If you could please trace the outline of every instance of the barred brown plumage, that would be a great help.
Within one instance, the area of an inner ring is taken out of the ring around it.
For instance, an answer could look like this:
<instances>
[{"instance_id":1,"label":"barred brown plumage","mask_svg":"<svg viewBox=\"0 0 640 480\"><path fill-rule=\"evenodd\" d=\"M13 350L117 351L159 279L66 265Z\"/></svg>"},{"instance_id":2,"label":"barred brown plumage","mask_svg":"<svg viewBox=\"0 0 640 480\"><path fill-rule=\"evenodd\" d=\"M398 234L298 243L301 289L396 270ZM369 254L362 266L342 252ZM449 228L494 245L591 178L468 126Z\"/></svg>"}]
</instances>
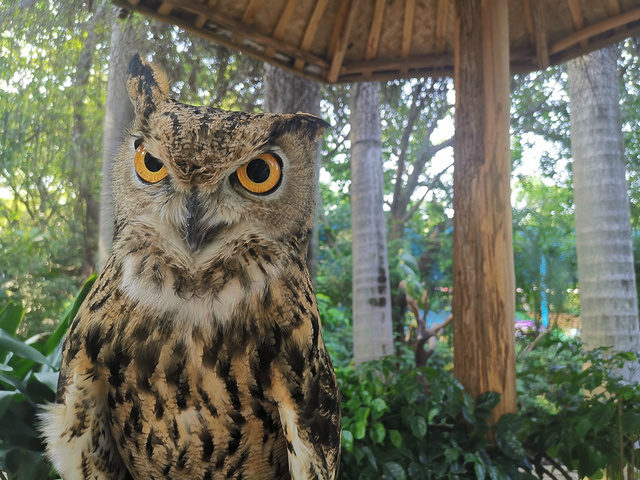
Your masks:
<instances>
[{"instance_id":1,"label":"barred brown plumage","mask_svg":"<svg viewBox=\"0 0 640 480\"><path fill-rule=\"evenodd\" d=\"M71 326L65 342L56 403L46 406L40 418L49 456L64 480L87 479L335 479L339 463L341 428L339 396L331 361L323 344L317 306L305 262L314 211L315 147L326 123L310 115L251 114L183 105L169 98L169 86L161 70L136 56L130 63L127 87L137 114L129 136L118 155L114 172L116 231L111 256ZM235 171L266 152L278 161L280 168L249 170L251 186L276 170L283 172L265 188L253 192L238 181ZM153 155L153 159L138 158L134 165L135 155Z\"/></svg>"}]
</instances>

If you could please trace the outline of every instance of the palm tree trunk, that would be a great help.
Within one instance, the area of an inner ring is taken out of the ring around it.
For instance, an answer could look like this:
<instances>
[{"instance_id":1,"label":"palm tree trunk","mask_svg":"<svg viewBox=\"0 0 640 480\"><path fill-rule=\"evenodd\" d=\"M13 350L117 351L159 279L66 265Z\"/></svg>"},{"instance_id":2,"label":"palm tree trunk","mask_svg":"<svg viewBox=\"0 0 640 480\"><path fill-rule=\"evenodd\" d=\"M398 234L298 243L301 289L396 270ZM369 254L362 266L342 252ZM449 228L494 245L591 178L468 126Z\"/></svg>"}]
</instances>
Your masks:
<instances>
[{"instance_id":1,"label":"palm tree trunk","mask_svg":"<svg viewBox=\"0 0 640 480\"><path fill-rule=\"evenodd\" d=\"M383 176L380 108L380 83L362 83L351 86L351 206L353 249L353 304L354 360L356 365L364 361L379 358L393 353L393 339L385 219L383 208Z\"/></svg>"},{"instance_id":2,"label":"palm tree trunk","mask_svg":"<svg viewBox=\"0 0 640 480\"><path fill-rule=\"evenodd\" d=\"M573 154L574 195L577 253L581 306L582 338L587 347L612 346L617 350L640 349L640 327L638 317L627 183L625 175L626 163L621 128L619 84L617 74L617 48L609 47L569 62L568 69L571 110L571 143Z\"/></svg>"},{"instance_id":3,"label":"palm tree trunk","mask_svg":"<svg viewBox=\"0 0 640 480\"><path fill-rule=\"evenodd\" d=\"M114 231L114 210L112 181L113 163L117 152L124 138L125 129L133 119L133 109L126 90L126 75L128 63L139 47L136 33L131 21L123 21L118 18L119 9L113 9L111 17L112 31L111 38L109 68L107 83L107 99L105 107L102 176L102 185L100 211L99 246L99 270L103 267L109 257Z\"/></svg>"}]
</instances>

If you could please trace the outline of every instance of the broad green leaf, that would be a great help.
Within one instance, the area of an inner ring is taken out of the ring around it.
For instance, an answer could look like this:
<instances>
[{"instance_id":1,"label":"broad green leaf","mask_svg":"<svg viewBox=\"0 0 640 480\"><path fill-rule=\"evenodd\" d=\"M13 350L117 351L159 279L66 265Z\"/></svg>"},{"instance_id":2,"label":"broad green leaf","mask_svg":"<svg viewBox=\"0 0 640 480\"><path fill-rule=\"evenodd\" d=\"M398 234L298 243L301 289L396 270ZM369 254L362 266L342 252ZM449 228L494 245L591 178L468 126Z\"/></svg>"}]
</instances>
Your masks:
<instances>
[{"instance_id":1,"label":"broad green leaf","mask_svg":"<svg viewBox=\"0 0 640 480\"><path fill-rule=\"evenodd\" d=\"M52 366L47 358L34 348L11 336L3 330L0 330L0 348L8 350L18 356L35 362L41 364Z\"/></svg>"},{"instance_id":2,"label":"broad green leaf","mask_svg":"<svg viewBox=\"0 0 640 480\"><path fill-rule=\"evenodd\" d=\"M514 432L506 430L496 433L496 441L499 449L510 458L516 460L522 460L525 456L525 451L520 441Z\"/></svg>"},{"instance_id":3,"label":"broad green leaf","mask_svg":"<svg viewBox=\"0 0 640 480\"><path fill-rule=\"evenodd\" d=\"M581 441L585 439L584 438L586 434L591 428L591 421L587 418L583 418L575 425L575 430L578 436Z\"/></svg>"},{"instance_id":4,"label":"broad green leaf","mask_svg":"<svg viewBox=\"0 0 640 480\"><path fill-rule=\"evenodd\" d=\"M608 424L614 412L614 405L612 404L610 405L600 405L593 408L589 413L588 417L590 420L593 428L596 433Z\"/></svg>"},{"instance_id":5,"label":"broad green leaf","mask_svg":"<svg viewBox=\"0 0 640 480\"><path fill-rule=\"evenodd\" d=\"M0 311L0 329L1 329L13 336L22 322L26 310L20 305L10 302L9 301Z\"/></svg>"},{"instance_id":6,"label":"broad green leaf","mask_svg":"<svg viewBox=\"0 0 640 480\"><path fill-rule=\"evenodd\" d=\"M52 354L61 343L72 321L96 280L98 276L94 274L86 281L81 290L76 297L72 305L68 308L58 326L54 332L49 338L45 344L44 351L47 356Z\"/></svg>"},{"instance_id":7,"label":"broad green leaf","mask_svg":"<svg viewBox=\"0 0 640 480\"><path fill-rule=\"evenodd\" d=\"M353 442L354 438L352 432L348 430L343 430L342 433L342 445L346 450L350 452L353 451Z\"/></svg>"},{"instance_id":8,"label":"broad green leaf","mask_svg":"<svg viewBox=\"0 0 640 480\"><path fill-rule=\"evenodd\" d=\"M625 433L635 433L637 436L640 432L640 413L636 411L628 411L621 414L620 422L622 426Z\"/></svg>"},{"instance_id":9,"label":"broad green leaf","mask_svg":"<svg viewBox=\"0 0 640 480\"><path fill-rule=\"evenodd\" d=\"M427 429L427 423L425 418L421 416L416 415L413 420L410 427L412 432L414 436L418 438L422 438L426 435Z\"/></svg>"},{"instance_id":10,"label":"broad green leaf","mask_svg":"<svg viewBox=\"0 0 640 480\"><path fill-rule=\"evenodd\" d=\"M366 431L366 422L364 421L359 421L354 424L354 430L353 434L356 439L363 439L365 435Z\"/></svg>"},{"instance_id":11,"label":"broad green leaf","mask_svg":"<svg viewBox=\"0 0 640 480\"><path fill-rule=\"evenodd\" d=\"M383 466L383 473L389 476L395 480L407 480L407 476L405 471L403 467L399 464L395 462L389 461L391 462L385 462Z\"/></svg>"},{"instance_id":12,"label":"broad green leaf","mask_svg":"<svg viewBox=\"0 0 640 480\"><path fill-rule=\"evenodd\" d=\"M371 425L370 430L370 436L374 443L382 444L386 435L386 430L383 424L379 422L376 422Z\"/></svg>"},{"instance_id":13,"label":"broad green leaf","mask_svg":"<svg viewBox=\"0 0 640 480\"><path fill-rule=\"evenodd\" d=\"M484 419L490 417L492 409L497 406L500 400L500 394L496 392L484 392L478 396L475 407L476 411L475 414L477 418Z\"/></svg>"},{"instance_id":14,"label":"broad green leaf","mask_svg":"<svg viewBox=\"0 0 640 480\"><path fill-rule=\"evenodd\" d=\"M13 400L14 396L16 395L16 391L10 391L0 390L0 418L3 417L7 409Z\"/></svg>"},{"instance_id":15,"label":"broad green leaf","mask_svg":"<svg viewBox=\"0 0 640 480\"><path fill-rule=\"evenodd\" d=\"M377 465L377 461L375 456L369 447L365 446L360 449L362 450L372 466L377 470L378 466Z\"/></svg>"},{"instance_id":16,"label":"broad green leaf","mask_svg":"<svg viewBox=\"0 0 640 480\"><path fill-rule=\"evenodd\" d=\"M480 459L476 459L475 463L474 464L474 470L476 475L476 479L479 480L484 480L484 479L486 475L486 470L484 464Z\"/></svg>"},{"instance_id":17,"label":"broad green leaf","mask_svg":"<svg viewBox=\"0 0 640 480\"><path fill-rule=\"evenodd\" d=\"M58 379L59 375L57 372L36 372L32 374L39 382L46 386L55 394L57 390Z\"/></svg>"},{"instance_id":18,"label":"broad green leaf","mask_svg":"<svg viewBox=\"0 0 640 480\"><path fill-rule=\"evenodd\" d=\"M398 430L392 429L390 430L389 431L389 436L392 443L397 449L401 450L402 448L402 436Z\"/></svg>"},{"instance_id":19,"label":"broad green leaf","mask_svg":"<svg viewBox=\"0 0 640 480\"><path fill-rule=\"evenodd\" d=\"M388 406L384 399L376 398L371 403L371 407L373 415L372 415L374 419L378 419L384 412L389 410Z\"/></svg>"}]
</instances>

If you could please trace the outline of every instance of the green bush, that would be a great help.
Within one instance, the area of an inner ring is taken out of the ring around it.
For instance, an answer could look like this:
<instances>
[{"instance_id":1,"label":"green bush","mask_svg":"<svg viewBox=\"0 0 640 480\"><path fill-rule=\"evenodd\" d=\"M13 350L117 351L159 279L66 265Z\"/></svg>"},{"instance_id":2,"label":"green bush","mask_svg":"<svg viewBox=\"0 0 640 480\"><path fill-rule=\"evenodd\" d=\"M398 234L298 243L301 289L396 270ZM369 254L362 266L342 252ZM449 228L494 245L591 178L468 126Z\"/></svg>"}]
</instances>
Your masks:
<instances>
[{"instance_id":1,"label":"green bush","mask_svg":"<svg viewBox=\"0 0 640 480\"><path fill-rule=\"evenodd\" d=\"M14 337L24 317L25 311L22 305L7 301L0 305L0 425L0 478L20 480L36 480L50 478L51 469L43 454L44 448L36 428L38 405L54 401L61 356L62 341L71 321L95 280L95 276L89 279L74 302L64 315L56 330L50 335L38 335L24 342Z\"/></svg>"},{"instance_id":2,"label":"green bush","mask_svg":"<svg viewBox=\"0 0 640 480\"><path fill-rule=\"evenodd\" d=\"M563 472L576 471L580 477L601 478L606 471L610 478L618 478L624 464L640 468L640 449L636 447L640 438L640 384L628 381L624 374L630 364L640 368L640 356L629 352L615 353L605 348L584 351L580 342L567 336L559 329L552 329L539 338L534 348L523 352L518 363L517 381L520 417L522 421L516 434L522 441L538 474L547 473L554 478L552 470L557 472L557 478L564 478Z\"/></svg>"},{"instance_id":3,"label":"green bush","mask_svg":"<svg viewBox=\"0 0 640 480\"><path fill-rule=\"evenodd\" d=\"M343 448L340 478L345 480L368 479L387 479L391 480L444 478L451 479L525 479L532 478L522 445L513 432L519 425L519 419L514 415L505 415L493 430L497 440L497 447L491 446L487 439L488 428L487 421L499 400L499 395L491 392L481 395L475 402L450 373L430 367L415 369L410 362L402 362L396 357L390 356L379 361L363 364L356 372L351 368L338 369L338 379L341 391L343 412Z\"/></svg>"}]
</instances>

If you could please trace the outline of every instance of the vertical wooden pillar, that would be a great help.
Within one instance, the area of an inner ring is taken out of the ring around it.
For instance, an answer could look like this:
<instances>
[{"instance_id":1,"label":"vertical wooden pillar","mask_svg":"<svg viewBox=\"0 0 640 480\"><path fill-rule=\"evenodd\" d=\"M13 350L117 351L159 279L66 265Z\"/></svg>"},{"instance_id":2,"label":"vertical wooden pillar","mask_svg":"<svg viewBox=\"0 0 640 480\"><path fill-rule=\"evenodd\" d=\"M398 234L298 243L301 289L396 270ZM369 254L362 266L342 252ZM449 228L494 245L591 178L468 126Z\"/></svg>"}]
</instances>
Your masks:
<instances>
[{"instance_id":1,"label":"vertical wooden pillar","mask_svg":"<svg viewBox=\"0 0 640 480\"><path fill-rule=\"evenodd\" d=\"M512 218L510 200L510 173L511 169L509 135L510 104L509 99L509 61L508 0L456 0L456 42L455 51L456 123L454 177L453 294L454 374L474 397L485 391L495 391L501 393L501 404L495 409L494 422L504 413L515 411L516 402L515 381L515 281L512 240Z\"/></svg>"}]
</instances>

